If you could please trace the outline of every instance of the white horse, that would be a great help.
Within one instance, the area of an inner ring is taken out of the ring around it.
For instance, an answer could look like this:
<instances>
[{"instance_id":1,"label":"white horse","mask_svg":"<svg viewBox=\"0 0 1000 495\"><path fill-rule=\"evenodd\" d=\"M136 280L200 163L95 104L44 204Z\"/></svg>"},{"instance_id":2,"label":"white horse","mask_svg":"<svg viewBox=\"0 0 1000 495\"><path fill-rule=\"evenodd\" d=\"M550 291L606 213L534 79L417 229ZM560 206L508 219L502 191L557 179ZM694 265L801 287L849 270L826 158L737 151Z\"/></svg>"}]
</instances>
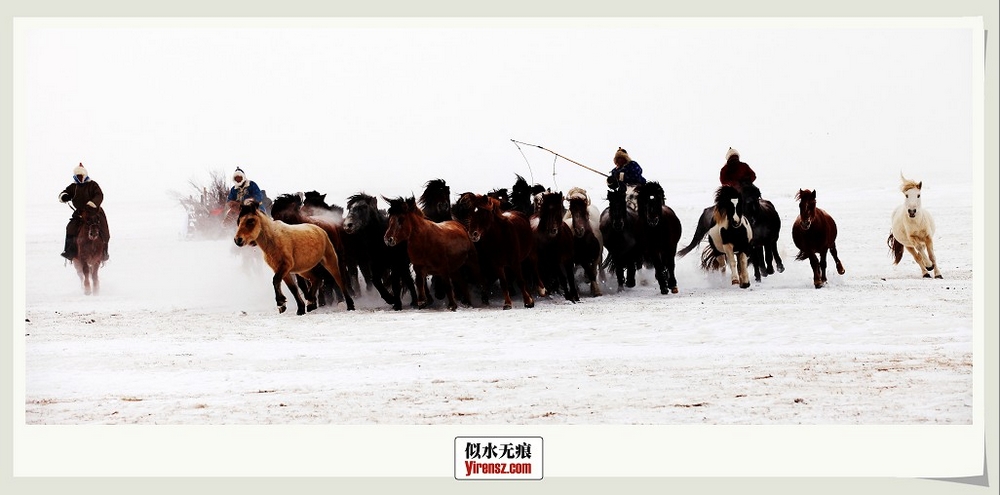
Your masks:
<instances>
[{"instance_id":1,"label":"white horse","mask_svg":"<svg viewBox=\"0 0 1000 495\"><path fill-rule=\"evenodd\" d=\"M904 203L896 208L892 216L892 227L887 243L893 255L894 265L900 262L904 247L912 256L920 268L924 278L931 278L930 271L934 272L934 278L943 279L940 271L933 248L933 238L935 231L935 226L932 216L921 205L921 195L922 183L906 179L901 173L902 186L901 190L906 197Z\"/></svg>"}]
</instances>

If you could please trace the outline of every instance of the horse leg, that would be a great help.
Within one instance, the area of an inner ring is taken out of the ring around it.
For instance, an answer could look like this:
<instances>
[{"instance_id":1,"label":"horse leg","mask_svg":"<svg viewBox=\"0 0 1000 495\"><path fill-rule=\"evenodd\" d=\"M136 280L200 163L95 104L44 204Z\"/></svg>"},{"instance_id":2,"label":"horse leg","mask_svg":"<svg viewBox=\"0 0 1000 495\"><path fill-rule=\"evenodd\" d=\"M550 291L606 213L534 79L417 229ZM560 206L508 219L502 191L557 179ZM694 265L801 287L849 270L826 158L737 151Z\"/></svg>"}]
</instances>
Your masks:
<instances>
[{"instance_id":1,"label":"horse leg","mask_svg":"<svg viewBox=\"0 0 1000 495\"><path fill-rule=\"evenodd\" d=\"M737 260L739 272L739 287L744 289L750 287L748 267L748 255L742 252L737 255ZM757 269L755 265L755 272Z\"/></svg>"},{"instance_id":2,"label":"horse leg","mask_svg":"<svg viewBox=\"0 0 1000 495\"><path fill-rule=\"evenodd\" d=\"M445 293L448 303L448 309L453 312L457 310L458 305L456 300L455 285L460 282L464 285L467 293L467 286L465 286L463 276L459 270L452 273L449 277L441 276L437 277L439 286ZM432 275L432 281L435 279Z\"/></svg>"},{"instance_id":3,"label":"horse leg","mask_svg":"<svg viewBox=\"0 0 1000 495\"><path fill-rule=\"evenodd\" d=\"M349 280L345 280L340 268L340 263L335 251L332 247L328 245L327 249L321 261L322 266L329 272L337 286L339 286L344 297L347 310L355 310L355 305L351 293L348 289Z\"/></svg>"},{"instance_id":4,"label":"horse leg","mask_svg":"<svg viewBox=\"0 0 1000 495\"><path fill-rule=\"evenodd\" d=\"M599 261L595 261L593 262L584 264L583 266L585 274L590 284L591 292L592 297L602 296L598 282L598 267Z\"/></svg>"},{"instance_id":5,"label":"horse leg","mask_svg":"<svg viewBox=\"0 0 1000 495\"><path fill-rule=\"evenodd\" d=\"M92 291L89 266L86 262L80 261L78 266L77 266L80 277L84 287L84 291L85 295L91 295Z\"/></svg>"},{"instance_id":6,"label":"horse leg","mask_svg":"<svg viewBox=\"0 0 1000 495\"><path fill-rule=\"evenodd\" d=\"M96 263L91 269L92 295L98 295L100 287L98 272L99 272L100 263Z\"/></svg>"},{"instance_id":7,"label":"horse leg","mask_svg":"<svg viewBox=\"0 0 1000 495\"><path fill-rule=\"evenodd\" d=\"M784 270L784 266L777 249L777 241L773 241L768 244L768 250L769 256L773 256L775 266L778 273L782 273Z\"/></svg>"},{"instance_id":8,"label":"horse leg","mask_svg":"<svg viewBox=\"0 0 1000 495\"><path fill-rule=\"evenodd\" d=\"M414 271L416 275L415 280L417 295L417 307L420 309L424 309L431 305L427 298L428 287L426 282L427 276L426 272L424 272L423 267L414 266Z\"/></svg>"},{"instance_id":9,"label":"horse leg","mask_svg":"<svg viewBox=\"0 0 1000 495\"><path fill-rule=\"evenodd\" d=\"M665 266L666 264L667 287L671 293L675 294L678 293L677 283L675 271L676 266L675 263L675 254L668 253L666 259Z\"/></svg>"},{"instance_id":10,"label":"horse leg","mask_svg":"<svg viewBox=\"0 0 1000 495\"><path fill-rule=\"evenodd\" d=\"M931 277L922 259L921 255L914 247L910 246L905 246L906 249L911 255L920 268L923 278L929 278Z\"/></svg>"},{"instance_id":11,"label":"horse leg","mask_svg":"<svg viewBox=\"0 0 1000 495\"><path fill-rule=\"evenodd\" d=\"M766 276L766 270L764 266L765 262L764 261L763 246L756 245L751 248L750 258L750 262L753 266L755 282L760 283L762 279L762 271L764 276Z\"/></svg>"},{"instance_id":12,"label":"horse leg","mask_svg":"<svg viewBox=\"0 0 1000 495\"><path fill-rule=\"evenodd\" d=\"M844 275L845 270L838 255L837 249L835 244L830 245L830 252L835 262L835 266L837 271L839 275Z\"/></svg>"},{"instance_id":13,"label":"horse leg","mask_svg":"<svg viewBox=\"0 0 1000 495\"><path fill-rule=\"evenodd\" d=\"M500 266L497 271L500 285L502 293L504 298L504 302L503 309L506 310L512 309L512 301L510 295L510 291L506 271L504 267Z\"/></svg>"},{"instance_id":14,"label":"horse leg","mask_svg":"<svg viewBox=\"0 0 1000 495\"><path fill-rule=\"evenodd\" d=\"M935 279L944 279L940 272L940 270L936 261L936 257L933 248L933 241L929 236L925 242L925 244L927 255L932 266L927 269L933 269Z\"/></svg>"},{"instance_id":15,"label":"horse leg","mask_svg":"<svg viewBox=\"0 0 1000 495\"><path fill-rule=\"evenodd\" d=\"M654 257L654 271L655 277L658 283L661 294L668 294L666 275L664 264L658 252Z\"/></svg>"},{"instance_id":16,"label":"horse leg","mask_svg":"<svg viewBox=\"0 0 1000 495\"><path fill-rule=\"evenodd\" d=\"M524 269L524 265L523 264L516 265L512 268L515 278L515 280L521 289L523 302L525 308L533 308L535 302L528 290L525 282Z\"/></svg>"},{"instance_id":17,"label":"horse leg","mask_svg":"<svg viewBox=\"0 0 1000 495\"><path fill-rule=\"evenodd\" d=\"M575 264L571 258L567 258L563 263L561 275L567 286L566 296L567 300L574 302L579 302L580 298L577 288L575 277Z\"/></svg>"},{"instance_id":18,"label":"horse leg","mask_svg":"<svg viewBox=\"0 0 1000 495\"><path fill-rule=\"evenodd\" d=\"M819 252L820 260L820 272L822 281L824 285L828 282L826 271L827 269L827 261L828 249L824 249Z\"/></svg>"},{"instance_id":19,"label":"horse leg","mask_svg":"<svg viewBox=\"0 0 1000 495\"><path fill-rule=\"evenodd\" d=\"M321 278L310 271L298 277L300 289L302 286L302 282L305 281L305 290L301 291L305 294L306 312L310 312L317 309L317 296L320 291L320 287L322 282Z\"/></svg>"},{"instance_id":20,"label":"horse leg","mask_svg":"<svg viewBox=\"0 0 1000 495\"><path fill-rule=\"evenodd\" d=\"M292 294L297 306L296 313L298 315L305 315L305 303L300 295L297 283L293 275L285 271L285 275L280 279L275 282L276 291L280 294L280 283L283 281ZM283 313L286 309L285 300L283 294L279 296L281 299L279 303L279 313Z\"/></svg>"},{"instance_id":21,"label":"horse leg","mask_svg":"<svg viewBox=\"0 0 1000 495\"><path fill-rule=\"evenodd\" d=\"M724 254L726 263L729 267L731 273L730 276L732 285L739 285L742 283L739 268L739 263L735 252L730 244L724 244L722 250Z\"/></svg>"}]
</instances>

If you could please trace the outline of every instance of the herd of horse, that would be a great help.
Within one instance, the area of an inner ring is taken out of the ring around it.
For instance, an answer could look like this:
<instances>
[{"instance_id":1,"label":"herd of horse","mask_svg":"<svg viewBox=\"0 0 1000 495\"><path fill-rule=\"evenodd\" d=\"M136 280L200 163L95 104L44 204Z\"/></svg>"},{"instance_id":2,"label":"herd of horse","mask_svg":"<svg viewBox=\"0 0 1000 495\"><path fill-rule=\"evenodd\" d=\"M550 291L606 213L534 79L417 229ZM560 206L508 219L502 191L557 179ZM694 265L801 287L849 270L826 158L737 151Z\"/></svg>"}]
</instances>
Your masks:
<instances>
[{"instance_id":1,"label":"herd of horse","mask_svg":"<svg viewBox=\"0 0 1000 495\"><path fill-rule=\"evenodd\" d=\"M701 267L707 270L729 271L733 286L750 287L749 267L753 267L754 280L785 270L776 245L782 224L773 204L752 184L718 187L714 203L703 211L690 244L678 251L683 226L656 181L638 187L635 207L628 206L624 189L607 190L607 208L599 212L584 189L574 188L565 194L530 185L519 175L513 187L481 194L465 192L452 202L450 188L443 179L428 180L420 197L380 198L360 192L348 198L346 209L326 202L324 195L314 191L276 197L268 216L253 203L229 205L236 220L235 245L257 245L274 273L272 283L279 312L287 307L281 283L293 294L300 315L333 301L344 302L350 311L360 290L374 290L395 310L403 309L405 293L410 293L410 307L427 308L438 298L453 312L461 304L470 306L473 289L477 287L483 305L488 305L492 293L502 294L504 310L514 307L511 294L519 290L524 308L533 308L536 298L558 293L573 303L580 300L576 274L580 268L594 298L601 295L601 279L613 272L618 292L636 285L636 270L652 267L661 295L679 292L674 262L708 240L701 253ZM796 260L809 260L816 289L826 285L827 254L832 255L838 274L846 273L836 248L837 226L831 215L816 205L816 190L802 189L796 195L800 211L792 226L792 240L799 251ZM893 213L888 245L896 265L906 248L921 267L923 276L941 278L933 250L934 223L920 204L921 183L902 179L905 202Z\"/></svg>"}]
</instances>

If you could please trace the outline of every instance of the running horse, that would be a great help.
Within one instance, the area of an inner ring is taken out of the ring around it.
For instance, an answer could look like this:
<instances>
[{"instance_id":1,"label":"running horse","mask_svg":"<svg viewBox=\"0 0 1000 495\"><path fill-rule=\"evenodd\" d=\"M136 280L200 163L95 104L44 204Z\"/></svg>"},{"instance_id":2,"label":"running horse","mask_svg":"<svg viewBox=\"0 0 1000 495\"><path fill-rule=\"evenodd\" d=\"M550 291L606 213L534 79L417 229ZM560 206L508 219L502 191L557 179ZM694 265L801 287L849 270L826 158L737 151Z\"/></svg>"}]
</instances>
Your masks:
<instances>
[{"instance_id":1,"label":"running horse","mask_svg":"<svg viewBox=\"0 0 1000 495\"><path fill-rule=\"evenodd\" d=\"M292 293L297 305L297 316L316 309L316 298L322 279L312 271L319 264L330 273L343 294L348 310L354 310L354 302L344 283L337 254L327 232L319 226L309 223L290 225L274 220L259 210L256 202L252 201L240 208L234 241L237 246L259 246L266 262L274 271L272 282L279 313L286 311L286 298L282 292L281 285L282 281ZM293 275L300 275L308 281L308 290L305 298L301 296Z\"/></svg>"},{"instance_id":2,"label":"running horse","mask_svg":"<svg viewBox=\"0 0 1000 495\"><path fill-rule=\"evenodd\" d=\"M604 267L612 269L616 275L618 292L622 291L624 286L631 288L635 286L635 275L637 267L642 261L642 248L639 218L636 212L627 208L625 189L608 189L607 198L609 205L601 214L599 223L604 245L608 252L608 257L604 262Z\"/></svg>"},{"instance_id":3,"label":"running horse","mask_svg":"<svg viewBox=\"0 0 1000 495\"><path fill-rule=\"evenodd\" d=\"M575 281L574 244L572 230L564 221L565 211L562 192L545 192L540 194L535 214L529 219L534 232L539 262L539 273L544 285L551 291L561 290L568 301L579 302L579 296Z\"/></svg>"},{"instance_id":4,"label":"running horse","mask_svg":"<svg viewBox=\"0 0 1000 495\"><path fill-rule=\"evenodd\" d=\"M568 210L564 221L572 228L574 247L573 245L574 263L582 268L591 288L591 296L596 297L602 295L597 276L602 275L601 266L603 251L603 239L600 229L599 210L592 205L586 190L574 186L567 193Z\"/></svg>"},{"instance_id":5,"label":"running horse","mask_svg":"<svg viewBox=\"0 0 1000 495\"><path fill-rule=\"evenodd\" d=\"M827 282L826 270L827 266L827 251L833 257L838 274L843 275L845 270L839 258L836 246L837 226L833 218L825 211L816 206L816 190L800 189L794 198L799 201L799 214L792 227L792 237L794 245L800 250L796 257L796 261L808 259L812 268L815 288L822 288Z\"/></svg>"},{"instance_id":6,"label":"running horse","mask_svg":"<svg viewBox=\"0 0 1000 495\"><path fill-rule=\"evenodd\" d=\"M86 295L98 295L100 286L99 270L103 263L103 253L107 241L100 236L100 217L96 209L82 208L78 210L80 225L76 235L77 254L72 261L81 280Z\"/></svg>"},{"instance_id":7,"label":"running horse","mask_svg":"<svg viewBox=\"0 0 1000 495\"><path fill-rule=\"evenodd\" d=\"M498 278L504 301L503 310L512 309L511 289L508 274L512 275L520 289L525 309L534 307L535 301L529 292L524 269L536 266L535 242L528 218L518 211L503 211L502 201L490 196L474 195L467 198L471 207L468 219L468 237L476 244L479 260L482 265L482 272L488 272ZM537 281L536 271L529 271L533 283ZM487 297L484 291L484 303Z\"/></svg>"},{"instance_id":8,"label":"running horse","mask_svg":"<svg viewBox=\"0 0 1000 495\"><path fill-rule=\"evenodd\" d=\"M750 286L747 264L747 258L750 252L753 235L753 229L743 213L739 192L731 186L724 185L717 189L713 211L713 225L708 231L709 244L702 252L702 267L707 270L717 270L724 273L727 265L731 272L731 283L745 289Z\"/></svg>"},{"instance_id":9,"label":"running horse","mask_svg":"<svg viewBox=\"0 0 1000 495\"><path fill-rule=\"evenodd\" d=\"M661 294L678 293L675 273L675 257L682 232L682 225L675 213L665 202L665 196L662 186L657 182L651 181L636 188L637 206L645 249L644 259L652 262Z\"/></svg>"},{"instance_id":10,"label":"running horse","mask_svg":"<svg viewBox=\"0 0 1000 495\"><path fill-rule=\"evenodd\" d=\"M391 199L383 197L389 204L388 213L388 227L384 235L384 241L390 248L404 242L416 276L417 306L422 309L432 304L427 295L426 276L438 275L448 300L448 307L452 312L457 309L455 285L459 285L462 303L471 305L467 286L461 272L464 267L471 270L475 279L480 279L477 252L464 225L454 220L435 222L425 217L418 205L412 196L405 199L401 197Z\"/></svg>"},{"instance_id":11,"label":"running horse","mask_svg":"<svg viewBox=\"0 0 1000 495\"><path fill-rule=\"evenodd\" d=\"M761 198L761 192L755 185L748 183L742 186L740 193L740 201L743 209L743 213L751 225L753 232L750 261L754 269L754 277L756 282L761 282L761 278L775 273L775 265L779 274L785 270L780 256L777 247L781 224L780 218L772 202Z\"/></svg>"},{"instance_id":12,"label":"running horse","mask_svg":"<svg viewBox=\"0 0 1000 495\"><path fill-rule=\"evenodd\" d=\"M901 189L906 198L904 203L896 208L892 216L892 226L887 241L888 246L893 257L893 264L896 265L901 261L904 248L909 252L915 261L919 265L924 278L931 278L931 270L937 280L942 278L933 247L933 238L935 231L935 225L932 216L921 205L921 198L922 182L916 182L907 179L901 175L902 184Z\"/></svg>"}]
</instances>

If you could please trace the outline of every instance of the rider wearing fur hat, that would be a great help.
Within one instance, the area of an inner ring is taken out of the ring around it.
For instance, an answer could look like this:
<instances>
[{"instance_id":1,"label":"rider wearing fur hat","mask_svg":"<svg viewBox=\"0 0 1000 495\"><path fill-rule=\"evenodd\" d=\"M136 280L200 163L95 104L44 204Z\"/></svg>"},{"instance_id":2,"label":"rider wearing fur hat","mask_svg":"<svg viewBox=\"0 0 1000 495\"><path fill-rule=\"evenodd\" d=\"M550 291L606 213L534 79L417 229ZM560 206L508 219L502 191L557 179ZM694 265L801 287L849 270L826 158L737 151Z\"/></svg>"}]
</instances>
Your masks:
<instances>
[{"instance_id":1,"label":"rider wearing fur hat","mask_svg":"<svg viewBox=\"0 0 1000 495\"><path fill-rule=\"evenodd\" d=\"M630 158L626 150L619 147L613 158L615 168L610 172L607 181L608 188L614 189L625 188L627 201L628 206L634 210L636 209L636 199L635 188L646 183L646 179L642 175L642 168L638 163Z\"/></svg>"},{"instance_id":2,"label":"rider wearing fur hat","mask_svg":"<svg viewBox=\"0 0 1000 495\"><path fill-rule=\"evenodd\" d=\"M740 191L743 184L751 184L756 180L756 175L749 165L741 161L738 151L730 147L726 154L726 163L720 171L720 181L722 185L728 185L733 187Z\"/></svg>"},{"instance_id":3,"label":"rider wearing fur hat","mask_svg":"<svg viewBox=\"0 0 1000 495\"><path fill-rule=\"evenodd\" d=\"M251 200L256 201L259 205L258 207L262 212L267 213L265 209L265 197L263 193L256 183L248 179L245 173L241 168L237 167L233 175L234 186L233 184L228 195L227 201L231 202L235 201L241 204L249 204Z\"/></svg>"},{"instance_id":4,"label":"rider wearing fur hat","mask_svg":"<svg viewBox=\"0 0 1000 495\"><path fill-rule=\"evenodd\" d=\"M70 202L74 208L74 212L67 226L64 250L61 254L64 258L71 260L77 256L76 235L80 226L80 211L85 208L97 210L100 221L100 234L105 243L103 258L106 262L109 258L108 251L108 243L110 236L106 215L102 207L104 195L100 186L90 178L86 170L81 163L73 171L73 182L64 189L58 196L59 200L64 203Z\"/></svg>"}]
</instances>

